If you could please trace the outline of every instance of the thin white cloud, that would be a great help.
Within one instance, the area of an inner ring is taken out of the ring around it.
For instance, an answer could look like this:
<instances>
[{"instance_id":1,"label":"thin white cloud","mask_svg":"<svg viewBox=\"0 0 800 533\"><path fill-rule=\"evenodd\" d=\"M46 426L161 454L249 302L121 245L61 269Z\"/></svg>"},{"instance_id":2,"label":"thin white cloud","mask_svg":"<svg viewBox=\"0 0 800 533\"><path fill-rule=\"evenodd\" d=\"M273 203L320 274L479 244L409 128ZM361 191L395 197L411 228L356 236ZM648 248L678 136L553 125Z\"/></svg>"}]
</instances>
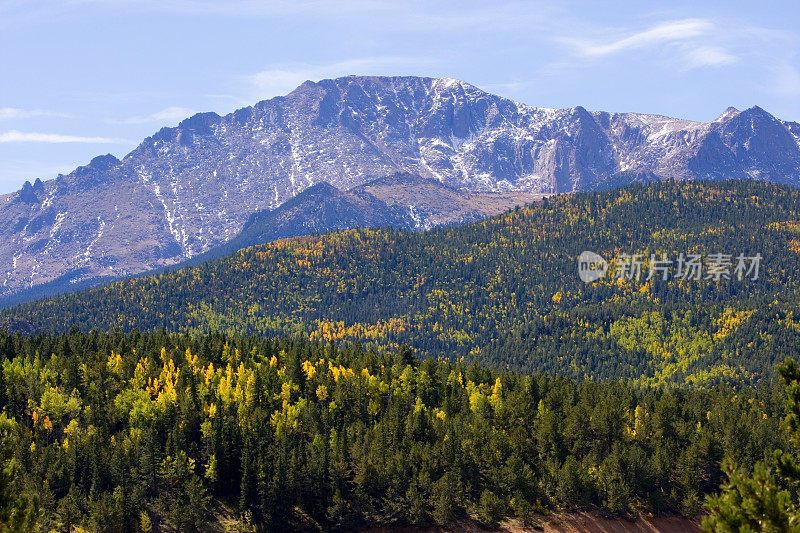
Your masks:
<instances>
[{"instance_id":1,"label":"thin white cloud","mask_svg":"<svg viewBox=\"0 0 800 533\"><path fill-rule=\"evenodd\" d=\"M286 94L307 80L317 81L321 79L337 77L353 74L376 74L397 73L398 69L405 68L413 70L418 73L423 65L427 66L433 62L431 59L425 59L389 56L391 57L373 57L350 59L321 65L299 64L289 64L275 65L246 78L251 91L256 98L266 98Z\"/></svg>"},{"instance_id":2,"label":"thin white cloud","mask_svg":"<svg viewBox=\"0 0 800 533\"><path fill-rule=\"evenodd\" d=\"M607 56L630 50L637 49L659 44L684 41L688 39L692 39L708 33L712 30L713 24L708 21L700 19L686 19L677 21L662 23L646 30L604 43L573 39L565 41L574 46L578 54L585 57L594 58Z\"/></svg>"},{"instance_id":3,"label":"thin white cloud","mask_svg":"<svg viewBox=\"0 0 800 533\"><path fill-rule=\"evenodd\" d=\"M44 117L63 118L68 118L72 116L70 114L41 109L25 109L10 107L2 107L0 110L0 120L21 119Z\"/></svg>"},{"instance_id":4,"label":"thin white cloud","mask_svg":"<svg viewBox=\"0 0 800 533\"><path fill-rule=\"evenodd\" d=\"M565 38L559 41L571 47L573 55L585 60L594 61L638 50L656 51L660 53L659 58L667 61L678 70L687 71L698 68L727 66L739 61L739 56L731 51L727 45L735 44L735 33L708 20L695 18L688 18L675 21L663 22L641 31L620 35L604 40L596 40Z\"/></svg>"},{"instance_id":5,"label":"thin white cloud","mask_svg":"<svg viewBox=\"0 0 800 533\"><path fill-rule=\"evenodd\" d=\"M103 137L90 137L45 133L23 132L15 130L11 130L4 133L0 134L0 143L29 143L33 142L42 143L52 143L56 144L67 143L102 144L124 144L129 142L123 139Z\"/></svg>"},{"instance_id":6,"label":"thin white cloud","mask_svg":"<svg viewBox=\"0 0 800 533\"><path fill-rule=\"evenodd\" d=\"M738 58L723 48L715 46L699 46L689 50L685 55L685 68L688 69L712 66L720 66L729 65L737 62Z\"/></svg>"},{"instance_id":7,"label":"thin white cloud","mask_svg":"<svg viewBox=\"0 0 800 533\"><path fill-rule=\"evenodd\" d=\"M192 109L183 107L173 106L148 115L131 117L120 122L128 124L159 123L171 123L178 122L197 113Z\"/></svg>"}]
</instances>

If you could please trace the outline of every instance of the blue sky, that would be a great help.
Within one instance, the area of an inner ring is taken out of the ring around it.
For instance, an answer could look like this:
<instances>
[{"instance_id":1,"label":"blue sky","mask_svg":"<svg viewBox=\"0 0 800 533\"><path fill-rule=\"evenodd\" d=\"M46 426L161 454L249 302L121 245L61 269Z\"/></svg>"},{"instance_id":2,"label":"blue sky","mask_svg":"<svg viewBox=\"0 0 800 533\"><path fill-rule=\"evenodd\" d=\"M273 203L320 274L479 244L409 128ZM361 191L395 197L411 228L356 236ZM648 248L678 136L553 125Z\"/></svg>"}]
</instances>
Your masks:
<instances>
[{"instance_id":1,"label":"blue sky","mask_svg":"<svg viewBox=\"0 0 800 533\"><path fill-rule=\"evenodd\" d=\"M649 112L709 122L730 105L743 108L758 104L783 120L800 120L800 5L795 2L680 1L666 2L473 2L356 0L347 2L307 1L74 0L70 1L0 0L0 194L18 189L25 180L50 179L102 153L124 156L144 137L197 111L212 110L222 114L265 98L286 93L304 81L351 74L411 74L460 78L484 89L532 105L546 107L583 106L592 110Z\"/></svg>"}]
</instances>

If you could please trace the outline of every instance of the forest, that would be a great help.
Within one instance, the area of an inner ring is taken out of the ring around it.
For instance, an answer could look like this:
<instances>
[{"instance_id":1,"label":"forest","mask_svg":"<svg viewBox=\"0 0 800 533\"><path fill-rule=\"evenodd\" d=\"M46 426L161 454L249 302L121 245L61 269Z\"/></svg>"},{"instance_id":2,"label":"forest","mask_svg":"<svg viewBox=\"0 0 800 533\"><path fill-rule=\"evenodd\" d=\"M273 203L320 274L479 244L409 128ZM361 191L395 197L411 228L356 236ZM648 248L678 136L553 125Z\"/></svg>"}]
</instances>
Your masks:
<instances>
[{"instance_id":1,"label":"forest","mask_svg":"<svg viewBox=\"0 0 800 533\"><path fill-rule=\"evenodd\" d=\"M800 192L796 188L756 181L665 182L599 192L562 195L470 225L418 233L379 229L360 229L284 240L246 248L230 256L196 266L117 282L103 287L15 306L0 311L0 322L20 331L65 333L74 325L83 331L123 329L182 331L264 336L274 338L305 336L312 340L361 343L379 350L410 346L423 358L431 356L529 373L546 372L579 380L629 379L640 385L710 387L718 383L751 384L775 378L774 368L800 345L798 258L800 251ZM616 266L615 257L637 254L646 259L641 268L647 275L651 256L675 258L695 254L707 260L717 254L762 256L758 277L651 278L627 279L609 275L593 283L582 283L577 274L577 256L584 250L594 251Z\"/></svg>"},{"instance_id":2,"label":"forest","mask_svg":"<svg viewBox=\"0 0 800 533\"><path fill-rule=\"evenodd\" d=\"M0 531L345 531L381 526L456 526L467 519L489 529L509 518L534 528L558 514L582 511L610 517L672 516L701 517L706 531L799 531L800 368L793 362L800 342L798 259L800 252L800 190L751 180L720 182L667 182L552 198L474 224L419 233L380 229L359 229L260 244L210 262L11 307L0 312ZM608 261L608 275L587 284L578 276L578 256L589 250ZM760 271L737 272L737 257L760 257ZM694 259L702 263L702 276L679 275ZM666 274L656 268L666 258L680 258ZM637 256L643 276L626 275Z\"/></svg>"},{"instance_id":3,"label":"forest","mask_svg":"<svg viewBox=\"0 0 800 533\"><path fill-rule=\"evenodd\" d=\"M698 515L708 495L716 492L734 466L769 461L775 450L791 447L789 434L782 428L787 394L776 382L738 389L722 384L702 389L640 387L629 381L580 381L538 373L528 375L435 357L420 359L410 348L376 351L351 343L214 334L124 331L82 333L76 328L61 336L0 334L2 354L0 436L0 523L20 531L345 531L372 525L453 525L468 516L489 528L508 516L534 526L551 513L582 509L612 516L634 517L645 513ZM715 505L728 510L738 493L729 492Z\"/></svg>"}]
</instances>

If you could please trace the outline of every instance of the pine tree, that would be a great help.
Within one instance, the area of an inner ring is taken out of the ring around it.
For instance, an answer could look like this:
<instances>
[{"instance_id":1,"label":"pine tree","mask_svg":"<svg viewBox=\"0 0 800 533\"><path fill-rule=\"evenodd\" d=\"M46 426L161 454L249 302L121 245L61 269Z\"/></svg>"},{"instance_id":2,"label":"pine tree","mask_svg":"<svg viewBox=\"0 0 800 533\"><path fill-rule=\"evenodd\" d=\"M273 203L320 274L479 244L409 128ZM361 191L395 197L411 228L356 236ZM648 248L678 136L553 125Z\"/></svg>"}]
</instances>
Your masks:
<instances>
[{"instance_id":1,"label":"pine tree","mask_svg":"<svg viewBox=\"0 0 800 533\"><path fill-rule=\"evenodd\" d=\"M34 526L37 507L37 499L30 499L19 494L14 482L17 474L17 465L14 459L14 454L16 423L13 419L8 419L5 413L0 413L0 531L20 532L32 530Z\"/></svg>"},{"instance_id":2,"label":"pine tree","mask_svg":"<svg viewBox=\"0 0 800 533\"><path fill-rule=\"evenodd\" d=\"M757 464L750 476L728 462L723 466L728 477L721 494L710 496L706 504L710 514L703 520L703 527L706 531L723 533L756 531L773 532L800 532L800 509L798 505L798 488L800 484L800 458L797 453L800 448L800 367L793 359L788 359L777 368L784 382L787 395L785 426L794 448L791 452L776 450L773 459L774 465Z\"/></svg>"}]
</instances>

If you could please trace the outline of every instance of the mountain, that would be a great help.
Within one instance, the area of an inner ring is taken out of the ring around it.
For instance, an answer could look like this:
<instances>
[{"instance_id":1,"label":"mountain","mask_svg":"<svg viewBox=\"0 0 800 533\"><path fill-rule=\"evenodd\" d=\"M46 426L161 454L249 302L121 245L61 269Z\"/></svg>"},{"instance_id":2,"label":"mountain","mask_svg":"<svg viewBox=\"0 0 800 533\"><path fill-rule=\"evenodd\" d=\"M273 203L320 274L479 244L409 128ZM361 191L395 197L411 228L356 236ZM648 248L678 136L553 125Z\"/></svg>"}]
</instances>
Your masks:
<instances>
[{"instance_id":1,"label":"mountain","mask_svg":"<svg viewBox=\"0 0 800 533\"><path fill-rule=\"evenodd\" d=\"M282 240L245 249L202 265L118 282L87 291L33 302L0 311L0 323L19 324L30 330L64 332L74 325L84 329L158 329L284 336L304 332L313 340L353 341L396 350L405 343L426 356L477 359L491 366L567 375L577 379L630 378L641 384L706 386L721 380L745 383L772 377L775 364L793 353L800 340L798 255L800 251L800 189L752 180L686 182L665 181L600 192L561 195L472 224L420 232L358 229ZM585 250L594 252L611 264L608 275L591 284L580 281L577 260ZM643 260L639 279L614 279L623 254L639 254ZM680 255L700 254L703 268L700 279L678 279ZM671 277L647 279L651 254L668 257ZM333 205L346 208L356 200L328 186L313 188ZM736 271L739 257L760 257L758 276ZM727 277L710 275L715 253L728 262Z\"/></svg>"},{"instance_id":2,"label":"mountain","mask_svg":"<svg viewBox=\"0 0 800 533\"><path fill-rule=\"evenodd\" d=\"M228 255L240 249L281 239L347 229L389 227L408 230L426 230L434 227L455 225L473 222L540 199L544 195L519 191L495 192L470 192L449 187L432 178L425 178L409 173L399 173L375 180L347 191L342 191L325 182L310 187L275 209L259 211L250 216L239 234L226 243L190 259L187 264L196 265L208 260Z\"/></svg>"},{"instance_id":3,"label":"mountain","mask_svg":"<svg viewBox=\"0 0 800 533\"><path fill-rule=\"evenodd\" d=\"M631 182L661 179L749 178L797 185L800 174L799 124L782 122L757 106L741 112L730 108L711 124L636 113L590 112L583 108L544 109L513 102L457 80L410 77L352 77L304 83L288 95L267 100L223 116L203 112L181 122L177 127L161 129L120 160L110 155L102 156L66 175L44 182L26 183L20 191L0 197L0 297L11 297L20 291L48 283L55 290L175 265L223 244L238 234L252 213L274 209L316 183L328 183L343 192L398 172L409 172L467 192L502 192L557 193L600 189Z\"/></svg>"}]
</instances>

